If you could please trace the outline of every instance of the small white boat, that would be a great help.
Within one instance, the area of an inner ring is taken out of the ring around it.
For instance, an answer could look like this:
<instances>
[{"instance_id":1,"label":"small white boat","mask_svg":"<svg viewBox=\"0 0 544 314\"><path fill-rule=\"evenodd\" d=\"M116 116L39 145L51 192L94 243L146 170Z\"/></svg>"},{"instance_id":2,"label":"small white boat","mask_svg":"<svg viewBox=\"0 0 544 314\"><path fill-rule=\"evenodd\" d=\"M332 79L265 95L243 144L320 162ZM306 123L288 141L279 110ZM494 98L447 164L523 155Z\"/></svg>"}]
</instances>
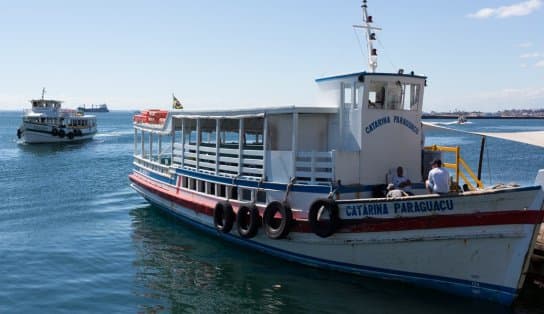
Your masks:
<instances>
[{"instance_id":1,"label":"small white boat","mask_svg":"<svg viewBox=\"0 0 544 314\"><path fill-rule=\"evenodd\" d=\"M21 125L17 131L17 137L25 143L46 143L77 142L92 139L97 131L96 117L92 115L85 115L84 113L74 110L61 108L61 101L44 98L45 88L42 92L42 98L31 100L32 108L24 110Z\"/></svg>"},{"instance_id":2,"label":"small white boat","mask_svg":"<svg viewBox=\"0 0 544 314\"><path fill-rule=\"evenodd\" d=\"M513 302L523 285L531 254L543 216L544 170L540 170L534 185L525 187L507 186L485 188L463 160L458 147L424 146L422 108L426 77L410 73L377 73L377 52L372 45L376 31L363 0L363 19L370 51L368 72L359 72L317 79L318 99L314 107L251 108L244 110L190 111L186 110L174 111L150 110L134 116L134 170L129 176L132 188L154 205L190 225L228 241L287 260L322 268L387 279L399 280L452 293L509 304ZM447 154L454 154L444 165L452 170L450 193L429 194L424 183L431 159L439 157L444 160ZM411 183L411 195L398 198L386 198L383 193L398 166L402 166Z\"/></svg>"},{"instance_id":3,"label":"small white boat","mask_svg":"<svg viewBox=\"0 0 544 314\"><path fill-rule=\"evenodd\" d=\"M464 115L459 115L457 120L457 124L463 124L467 122L467 120Z\"/></svg>"}]
</instances>

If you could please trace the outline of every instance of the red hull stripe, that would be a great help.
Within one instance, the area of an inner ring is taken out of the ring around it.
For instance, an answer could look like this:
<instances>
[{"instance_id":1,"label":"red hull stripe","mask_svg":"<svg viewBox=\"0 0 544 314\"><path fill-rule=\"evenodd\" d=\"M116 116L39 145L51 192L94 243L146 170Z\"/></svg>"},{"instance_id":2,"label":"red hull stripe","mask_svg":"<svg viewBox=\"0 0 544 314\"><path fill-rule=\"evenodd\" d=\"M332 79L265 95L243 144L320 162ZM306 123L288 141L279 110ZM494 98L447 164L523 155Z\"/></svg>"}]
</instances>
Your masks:
<instances>
[{"instance_id":1,"label":"red hull stripe","mask_svg":"<svg viewBox=\"0 0 544 314\"><path fill-rule=\"evenodd\" d=\"M352 233L367 232L400 231L405 230L430 229L498 225L527 224L538 224L543 221L544 215L544 211L528 210L530 211L518 210L513 210L509 211L450 215L440 215L420 217L382 219L371 218L353 221L343 221L343 225L338 232ZM206 215L213 216L213 208L207 205L182 199L174 192L165 188L161 185L135 174L130 174L129 179L140 186L163 198L185 207ZM297 220L290 231L297 232L312 232L309 223L305 220Z\"/></svg>"}]
</instances>

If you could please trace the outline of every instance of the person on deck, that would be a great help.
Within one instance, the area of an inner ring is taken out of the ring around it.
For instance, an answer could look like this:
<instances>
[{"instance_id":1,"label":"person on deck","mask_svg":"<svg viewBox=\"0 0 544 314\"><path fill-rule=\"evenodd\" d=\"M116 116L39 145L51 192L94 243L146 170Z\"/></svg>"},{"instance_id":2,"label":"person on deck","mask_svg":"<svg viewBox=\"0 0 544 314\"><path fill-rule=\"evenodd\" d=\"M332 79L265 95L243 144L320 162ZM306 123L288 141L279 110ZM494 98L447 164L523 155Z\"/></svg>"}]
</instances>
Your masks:
<instances>
[{"instance_id":1,"label":"person on deck","mask_svg":"<svg viewBox=\"0 0 544 314\"><path fill-rule=\"evenodd\" d=\"M426 182L426 187L429 193L438 193L440 194L449 192L449 177L450 177L449 173L446 169L442 168L442 163L440 159L434 159L431 164L432 168L429 172L428 176L428 180Z\"/></svg>"},{"instance_id":2,"label":"person on deck","mask_svg":"<svg viewBox=\"0 0 544 314\"><path fill-rule=\"evenodd\" d=\"M397 169L397 173L393 176L392 181L393 184L395 188L404 190L406 192L410 192L411 188L411 181L405 176L404 175L403 167L399 166Z\"/></svg>"}]
</instances>

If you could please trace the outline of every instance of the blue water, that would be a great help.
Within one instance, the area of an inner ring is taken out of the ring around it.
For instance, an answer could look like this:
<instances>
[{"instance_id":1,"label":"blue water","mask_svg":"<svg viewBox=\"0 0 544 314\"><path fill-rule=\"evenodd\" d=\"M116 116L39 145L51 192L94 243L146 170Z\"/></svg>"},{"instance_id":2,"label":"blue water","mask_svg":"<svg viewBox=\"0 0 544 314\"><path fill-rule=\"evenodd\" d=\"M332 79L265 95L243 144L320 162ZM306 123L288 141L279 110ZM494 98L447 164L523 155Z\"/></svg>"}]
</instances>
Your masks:
<instances>
[{"instance_id":1,"label":"blue water","mask_svg":"<svg viewBox=\"0 0 544 314\"><path fill-rule=\"evenodd\" d=\"M34 146L18 144L15 135L20 119L20 112L0 112L0 256L0 313L97 313L172 312L231 313L235 312L292 313L507 313L511 312L530 313L543 312L542 291L533 291L514 308L506 308L495 304L452 296L400 283L365 278L315 269L290 263L224 243L213 237L204 235L176 221L150 206L129 188L127 176L131 170L133 144L130 112L115 112L98 114L99 132L93 141L80 144ZM524 185L532 183L538 168L544 168L544 151L525 145L490 139L487 145L489 153L484 164L484 181L494 183L515 181ZM427 132L427 144L440 140L449 145L461 145L466 161L474 167L477 163L480 141L479 137L440 132ZM470 124L455 127L485 131L544 130L544 122L536 120L478 120Z\"/></svg>"}]
</instances>

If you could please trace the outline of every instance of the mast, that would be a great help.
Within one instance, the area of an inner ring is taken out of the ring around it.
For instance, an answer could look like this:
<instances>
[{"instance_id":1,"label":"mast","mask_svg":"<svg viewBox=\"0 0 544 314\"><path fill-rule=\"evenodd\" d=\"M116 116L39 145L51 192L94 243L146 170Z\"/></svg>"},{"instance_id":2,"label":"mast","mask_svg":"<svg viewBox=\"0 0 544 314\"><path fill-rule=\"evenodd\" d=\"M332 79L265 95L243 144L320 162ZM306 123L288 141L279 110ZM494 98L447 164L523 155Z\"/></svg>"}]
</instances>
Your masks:
<instances>
[{"instance_id":1,"label":"mast","mask_svg":"<svg viewBox=\"0 0 544 314\"><path fill-rule=\"evenodd\" d=\"M44 86L42 89L42 95L41 99L44 100L44 96L46 91Z\"/></svg>"},{"instance_id":2,"label":"mast","mask_svg":"<svg viewBox=\"0 0 544 314\"><path fill-rule=\"evenodd\" d=\"M363 25L352 25L356 28L361 28L365 29L366 33L367 44L368 54L368 63L370 72L374 73L376 70L378 64L377 59L377 49L373 48L373 41L376 40L376 34L372 31L377 30L381 30L381 28L370 26L373 22L372 16L369 16L367 10L367 0L363 0L361 5L363 18Z\"/></svg>"}]
</instances>

